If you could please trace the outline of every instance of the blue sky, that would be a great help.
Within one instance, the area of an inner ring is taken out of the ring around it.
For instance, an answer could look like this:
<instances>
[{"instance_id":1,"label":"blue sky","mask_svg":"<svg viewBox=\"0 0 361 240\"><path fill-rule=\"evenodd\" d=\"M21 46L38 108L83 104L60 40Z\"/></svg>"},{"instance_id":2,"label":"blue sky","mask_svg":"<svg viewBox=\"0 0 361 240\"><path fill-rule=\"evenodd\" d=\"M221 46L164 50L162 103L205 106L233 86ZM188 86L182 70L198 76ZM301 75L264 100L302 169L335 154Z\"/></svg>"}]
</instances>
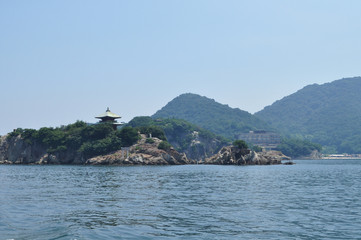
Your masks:
<instances>
[{"instance_id":1,"label":"blue sky","mask_svg":"<svg viewBox=\"0 0 361 240\"><path fill-rule=\"evenodd\" d=\"M360 76L361 56L361 1L305 0L300 1L284 0L216 0L132 0L127 1L55 0L33 1L0 0L0 91L1 100L0 135L5 134L15 128L39 128L45 126L59 126L80 120L95 122L94 116L104 112L107 106L126 122L137 116L151 115L181 93L191 92L212 98L219 102L254 113L309 84L330 82L344 77Z\"/></svg>"}]
</instances>

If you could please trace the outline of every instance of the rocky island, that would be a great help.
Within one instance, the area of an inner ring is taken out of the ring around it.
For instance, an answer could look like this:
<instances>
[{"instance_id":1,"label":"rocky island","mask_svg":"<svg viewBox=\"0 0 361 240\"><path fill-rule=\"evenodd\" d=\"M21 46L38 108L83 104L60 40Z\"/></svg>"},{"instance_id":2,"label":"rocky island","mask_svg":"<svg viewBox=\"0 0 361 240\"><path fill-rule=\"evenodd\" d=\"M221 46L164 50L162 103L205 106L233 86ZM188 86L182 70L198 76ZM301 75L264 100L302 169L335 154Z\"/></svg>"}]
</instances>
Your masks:
<instances>
[{"instance_id":1,"label":"rocky island","mask_svg":"<svg viewBox=\"0 0 361 240\"><path fill-rule=\"evenodd\" d=\"M96 117L101 120L96 124L89 124L81 121L57 128L23 129L19 128L0 138L0 164L70 164L93 165L169 165L192 164L253 165L268 164L280 164L282 159L287 159L287 157L278 152L265 152L257 153L248 149L247 144L241 140L235 141L231 147L228 140L180 119L159 119L155 120L149 117L136 117L125 126L120 127L116 120L119 116L111 112L108 107L106 112Z\"/></svg>"},{"instance_id":2,"label":"rocky island","mask_svg":"<svg viewBox=\"0 0 361 240\"><path fill-rule=\"evenodd\" d=\"M129 147L124 147L119 150L104 154L88 157L83 153L71 150L55 152L50 153L45 146L37 142L32 144L27 143L21 136L11 137L3 136L0 140L0 164L74 164L97 165L170 165L191 164L196 162L188 159L184 153L182 154L178 152L171 147L164 147L162 150L162 143L163 141L157 138L146 138L144 134L141 134L138 142Z\"/></svg>"},{"instance_id":3,"label":"rocky island","mask_svg":"<svg viewBox=\"0 0 361 240\"><path fill-rule=\"evenodd\" d=\"M193 159L188 159L185 153L180 153L169 145L163 146L164 141L156 137L148 138L145 134L141 134L139 140L133 145L116 151L87 158L82 152L68 150L64 152L59 152L49 153L44 145L38 143L28 144L20 135L13 137L3 136L0 140L0 164L71 164L94 165L170 165L193 164L241 165L260 165L281 164L281 160L290 159L281 153L276 151L263 152L259 153L246 149L242 149L232 146L223 147L217 154L203 160L197 161Z\"/></svg>"}]
</instances>

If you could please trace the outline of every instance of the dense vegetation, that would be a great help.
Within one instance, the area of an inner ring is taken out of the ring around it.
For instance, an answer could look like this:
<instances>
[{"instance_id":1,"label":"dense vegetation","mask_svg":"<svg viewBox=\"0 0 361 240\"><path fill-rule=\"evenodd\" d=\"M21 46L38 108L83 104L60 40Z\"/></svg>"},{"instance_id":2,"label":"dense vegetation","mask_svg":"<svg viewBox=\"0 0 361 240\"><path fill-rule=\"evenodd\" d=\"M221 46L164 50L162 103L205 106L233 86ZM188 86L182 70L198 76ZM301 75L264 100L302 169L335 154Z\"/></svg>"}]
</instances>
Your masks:
<instances>
[{"instance_id":1,"label":"dense vegetation","mask_svg":"<svg viewBox=\"0 0 361 240\"><path fill-rule=\"evenodd\" d=\"M236 140L239 133L257 129L268 130L272 129L266 123L261 121L247 112L237 109L233 109L225 105L220 104L211 99L193 94L183 94L173 100L151 117L155 119L163 117L170 117L186 119L188 121L205 128L215 133L230 138L228 139ZM311 152L309 148L316 150L318 149L318 145L307 145L310 142L298 141L295 139L288 138L283 141L291 141L286 150L283 144L281 147L294 156L305 156ZM144 118L136 121L145 121L141 124L148 124L156 121L149 118ZM247 143L250 149L257 151L261 151L261 148L257 146L253 146L251 143ZM303 146L306 144L307 147Z\"/></svg>"},{"instance_id":2,"label":"dense vegetation","mask_svg":"<svg viewBox=\"0 0 361 240\"><path fill-rule=\"evenodd\" d=\"M248 149L248 146L246 142L242 140L237 140L233 142L233 146L234 146L240 149Z\"/></svg>"},{"instance_id":3,"label":"dense vegetation","mask_svg":"<svg viewBox=\"0 0 361 240\"><path fill-rule=\"evenodd\" d=\"M286 136L299 137L305 139L324 145L327 152L332 153L361 153L361 96L360 92L361 86L361 77L343 79L321 85L316 84L307 86L297 92L278 101L255 114L257 116L283 132Z\"/></svg>"},{"instance_id":4,"label":"dense vegetation","mask_svg":"<svg viewBox=\"0 0 361 240\"><path fill-rule=\"evenodd\" d=\"M190 94L183 94L174 99L152 116L154 119L161 118L173 118L182 119L208 130L214 133L230 139L235 140L237 135L243 132L247 132L251 130L268 130L270 129L269 125L251 114L245 111L238 109L234 109L216 102L212 99L189 93Z\"/></svg>"},{"instance_id":5,"label":"dense vegetation","mask_svg":"<svg viewBox=\"0 0 361 240\"><path fill-rule=\"evenodd\" d=\"M165 142L160 147L168 148L167 141L178 151L187 153L188 157L195 159L204 157L204 154L209 153L213 154L225 145L229 144L228 140L209 131L201 128L184 120L176 119L159 119L155 120L150 117L136 117L126 125L132 127L139 129L140 132L144 134L150 134L154 137L159 138ZM197 144L193 143L197 142Z\"/></svg>"},{"instance_id":6,"label":"dense vegetation","mask_svg":"<svg viewBox=\"0 0 361 240\"><path fill-rule=\"evenodd\" d=\"M319 153L322 149L322 145L316 144L306 140L297 139L293 138L294 139L287 138L289 139L283 139L281 144L276 148L284 154L290 157L295 158L306 156L309 156L316 149Z\"/></svg>"},{"instance_id":7,"label":"dense vegetation","mask_svg":"<svg viewBox=\"0 0 361 240\"><path fill-rule=\"evenodd\" d=\"M76 123L61 127L55 128L51 128L43 127L38 130L30 129L17 129L8 136L12 137L20 135L28 144L38 143L46 147L48 153L58 153L68 151L76 151L83 154L87 158L108 153L112 151L118 150L122 147L130 146L134 144L139 138L137 129L129 127L122 128L121 130L114 130L112 124L100 124L88 125L84 122L78 120Z\"/></svg>"},{"instance_id":8,"label":"dense vegetation","mask_svg":"<svg viewBox=\"0 0 361 240\"><path fill-rule=\"evenodd\" d=\"M166 141L163 141L159 143L158 147L159 149L168 150L172 147L171 144Z\"/></svg>"}]
</instances>

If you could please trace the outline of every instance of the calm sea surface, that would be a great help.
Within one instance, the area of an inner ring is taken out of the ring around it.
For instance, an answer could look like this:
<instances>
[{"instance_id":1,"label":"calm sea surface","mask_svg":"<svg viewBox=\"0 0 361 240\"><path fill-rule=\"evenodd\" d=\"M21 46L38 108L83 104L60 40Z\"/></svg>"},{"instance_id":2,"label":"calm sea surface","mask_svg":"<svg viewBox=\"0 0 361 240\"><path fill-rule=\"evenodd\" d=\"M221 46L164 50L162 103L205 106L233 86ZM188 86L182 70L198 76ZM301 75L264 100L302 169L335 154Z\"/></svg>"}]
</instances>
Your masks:
<instances>
[{"instance_id":1,"label":"calm sea surface","mask_svg":"<svg viewBox=\"0 0 361 240\"><path fill-rule=\"evenodd\" d=\"M201 165L136 167L54 166L18 166L0 165L0 240L15 239L145 239L361 239L361 160L305 160L296 161L296 165L254 166L205 166Z\"/></svg>"}]
</instances>

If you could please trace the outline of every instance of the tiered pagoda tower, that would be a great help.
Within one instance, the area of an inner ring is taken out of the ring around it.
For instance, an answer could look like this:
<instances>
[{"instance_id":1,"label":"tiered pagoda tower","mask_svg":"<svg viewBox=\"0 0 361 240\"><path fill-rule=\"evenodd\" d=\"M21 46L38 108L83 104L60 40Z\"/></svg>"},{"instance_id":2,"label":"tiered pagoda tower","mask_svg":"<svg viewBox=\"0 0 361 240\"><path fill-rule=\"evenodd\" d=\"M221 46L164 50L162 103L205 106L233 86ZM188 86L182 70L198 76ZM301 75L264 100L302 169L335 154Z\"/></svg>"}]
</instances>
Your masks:
<instances>
[{"instance_id":1,"label":"tiered pagoda tower","mask_svg":"<svg viewBox=\"0 0 361 240\"><path fill-rule=\"evenodd\" d=\"M117 125L121 125L115 120L121 118L120 116L116 114L111 112L108 107L105 113L104 113L100 115L95 117L95 118L100 119L99 123L112 123L114 126L115 129L117 127Z\"/></svg>"}]
</instances>

